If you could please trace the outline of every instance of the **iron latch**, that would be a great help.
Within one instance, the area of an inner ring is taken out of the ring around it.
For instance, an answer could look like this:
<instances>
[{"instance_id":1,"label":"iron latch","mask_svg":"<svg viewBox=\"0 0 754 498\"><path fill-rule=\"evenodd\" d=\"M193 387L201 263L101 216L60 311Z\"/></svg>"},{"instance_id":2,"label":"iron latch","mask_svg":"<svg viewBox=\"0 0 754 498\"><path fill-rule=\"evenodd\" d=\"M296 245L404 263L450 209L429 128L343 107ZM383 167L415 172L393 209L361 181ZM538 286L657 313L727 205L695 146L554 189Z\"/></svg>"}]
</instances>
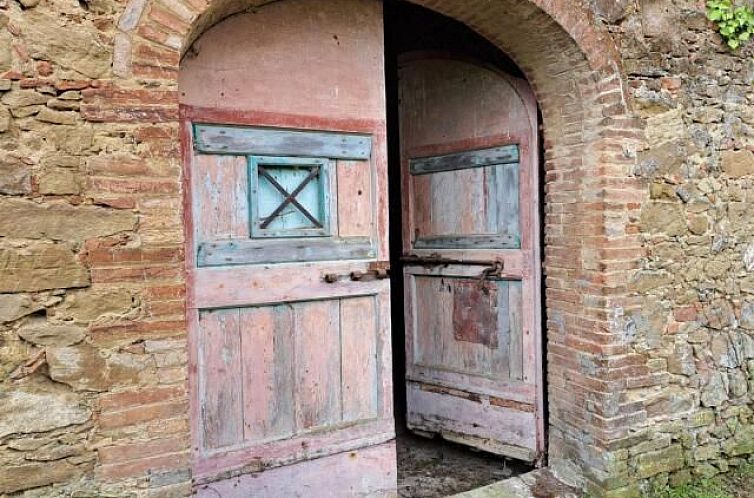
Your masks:
<instances>
[{"instance_id":1,"label":"iron latch","mask_svg":"<svg viewBox=\"0 0 754 498\"><path fill-rule=\"evenodd\" d=\"M390 278L390 264L386 261L377 261L369 264L367 271L364 272L356 271L345 274L328 273L324 275L323 280L327 283L335 283L342 280L348 279L357 282L365 282Z\"/></svg>"},{"instance_id":2,"label":"iron latch","mask_svg":"<svg viewBox=\"0 0 754 498\"><path fill-rule=\"evenodd\" d=\"M478 277L481 287L485 286L484 282L488 279L495 278L502 278L504 270L504 260L470 260L446 258L435 254L425 257L421 257L414 255L405 256L401 258L401 262L407 265L420 265L428 268L434 266L462 265L477 266L487 266Z\"/></svg>"}]
</instances>

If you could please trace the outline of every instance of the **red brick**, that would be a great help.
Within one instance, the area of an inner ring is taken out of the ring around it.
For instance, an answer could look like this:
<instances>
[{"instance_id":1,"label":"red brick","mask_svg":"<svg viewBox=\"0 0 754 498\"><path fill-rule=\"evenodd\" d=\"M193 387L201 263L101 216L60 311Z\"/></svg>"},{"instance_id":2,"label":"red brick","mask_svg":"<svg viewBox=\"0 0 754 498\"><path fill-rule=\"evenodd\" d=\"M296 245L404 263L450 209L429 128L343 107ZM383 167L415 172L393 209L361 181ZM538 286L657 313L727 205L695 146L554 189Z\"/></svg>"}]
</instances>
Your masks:
<instances>
[{"instance_id":1,"label":"red brick","mask_svg":"<svg viewBox=\"0 0 754 498\"><path fill-rule=\"evenodd\" d=\"M141 180L97 177L93 177L89 179L90 188L99 192L153 194L157 193L164 194L175 194L179 192L180 188L180 182L173 180Z\"/></svg>"},{"instance_id":2,"label":"red brick","mask_svg":"<svg viewBox=\"0 0 754 498\"><path fill-rule=\"evenodd\" d=\"M176 470L185 467L189 461L189 452L182 452L167 455L157 456L120 464L104 465L98 468L98 473L103 479L116 480L131 477L140 477L147 473L172 470Z\"/></svg>"},{"instance_id":3,"label":"red brick","mask_svg":"<svg viewBox=\"0 0 754 498\"><path fill-rule=\"evenodd\" d=\"M98 448L98 452L101 464L106 465L116 463L122 463L134 460L147 458L155 456L180 452L188 449L188 442L183 437L171 437L173 438L156 439L145 441L140 441L110 446L105 446Z\"/></svg>"}]
</instances>

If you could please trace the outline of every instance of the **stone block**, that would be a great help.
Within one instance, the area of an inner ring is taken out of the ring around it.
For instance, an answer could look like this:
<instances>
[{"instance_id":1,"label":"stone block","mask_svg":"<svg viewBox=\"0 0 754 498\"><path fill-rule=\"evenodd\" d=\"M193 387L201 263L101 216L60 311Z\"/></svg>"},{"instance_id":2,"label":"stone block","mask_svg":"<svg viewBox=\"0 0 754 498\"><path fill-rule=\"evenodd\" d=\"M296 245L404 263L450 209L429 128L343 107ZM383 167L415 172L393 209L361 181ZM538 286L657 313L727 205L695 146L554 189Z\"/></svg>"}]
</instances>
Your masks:
<instances>
[{"instance_id":1,"label":"stone block","mask_svg":"<svg viewBox=\"0 0 754 498\"><path fill-rule=\"evenodd\" d=\"M701 409L694 413L689 419L688 423L689 427L693 428L702 427L708 426L715 422L715 411L711 409Z\"/></svg>"},{"instance_id":2,"label":"stone block","mask_svg":"<svg viewBox=\"0 0 754 498\"><path fill-rule=\"evenodd\" d=\"M723 452L730 456L750 455L754 453L754 426L748 425L741 427L727 440L723 443Z\"/></svg>"},{"instance_id":3,"label":"stone block","mask_svg":"<svg viewBox=\"0 0 754 498\"><path fill-rule=\"evenodd\" d=\"M0 133L7 132L10 128L11 123L12 121L12 117L10 111L5 107L0 106Z\"/></svg>"},{"instance_id":4,"label":"stone block","mask_svg":"<svg viewBox=\"0 0 754 498\"><path fill-rule=\"evenodd\" d=\"M0 247L0 293L29 292L52 289L87 287L90 282L89 272L79 261L73 251L71 245L63 243L31 242L22 247Z\"/></svg>"},{"instance_id":5,"label":"stone block","mask_svg":"<svg viewBox=\"0 0 754 498\"><path fill-rule=\"evenodd\" d=\"M72 320L79 323L88 323L104 316L116 316L125 314L136 306L138 302L129 291L122 289L90 289L92 290L72 291L67 293L63 301L54 311L56 317L65 320Z\"/></svg>"},{"instance_id":6,"label":"stone block","mask_svg":"<svg viewBox=\"0 0 754 498\"><path fill-rule=\"evenodd\" d=\"M656 396L647 401L646 408L648 417L659 417L688 412L694 405L694 401L692 393L687 390L677 386L669 386L662 391Z\"/></svg>"},{"instance_id":7,"label":"stone block","mask_svg":"<svg viewBox=\"0 0 754 498\"><path fill-rule=\"evenodd\" d=\"M707 383L702 389L701 396L702 405L706 407L719 407L726 401L729 399L729 388L727 375L720 372L714 372Z\"/></svg>"},{"instance_id":8,"label":"stone block","mask_svg":"<svg viewBox=\"0 0 754 498\"><path fill-rule=\"evenodd\" d=\"M44 204L18 199L1 199L0 210L4 215L0 218L0 236L23 238L49 238L54 240L81 241L135 229L137 218L132 212L107 209L94 206L72 206L64 203Z\"/></svg>"},{"instance_id":9,"label":"stone block","mask_svg":"<svg viewBox=\"0 0 754 498\"><path fill-rule=\"evenodd\" d=\"M0 438L13 434L22 434L39 433L70 426L84 424L91 418L91 411L84 406L78 396L53 386L42 386L28 385L26 386L9 386L0 391Z\"/></svg>"},{"instance_id":10,"label":"stone block","mask_svg":"<svg viewBox=\"0 0 754 498\"><path fill-rule=\"evenodd\" d=\"M44 304L33 300L30 295L20 294L0 294L0 322L11 322L45 308Z\"/></svg>"},{"instance_id":11,"label":"stone block","mask_svg":"<svg viewBox=\"0 0 754 498\"><path fill-rule=\"evenodd\" d=\"M82 474L82 469L63 460L53 462L35 463L19 465L8 465L0 467L0 493L11 493L39 487L70 480Z\"/></svg>"},{"instance_id":12,"label":"stone block","mask_svg":"<svg viewBox=\"0 0 754 498\"><path fill-rule=\"evenodd\" d=\"M35 345L43 347L64 347L73 345L82 341L86 334L86 328L70 324L52 323L43 318L37 318L30 321L19 328L18 335L25 340Z\"/></svg>"},{"instance_id":13,"label":"stone block","mask_svg":"<svg viewBox=\"0 0 754 498\"><path fill-rule=\"evenodd\" d=\"M664 472L668 472L678 470L684 467L685 463L683 448L679 445L674 445L659 451L645 453L636 457L636 473L638 478L647 478Z\"/></svg>"},{"instance_id":14,"label":"stone block","mask_svg":"<svg viewBox=\"0 0 754 498\"><path fill-rule=\"evenodd\" d=\"M0 194L14 195L31 193L30 171L30 167L22 162L18 158L6 153L0 152Z\"/></svg>"},{"instance_id":15,"label":"stone block","mask_svg":"<svg viewBox=\"0 0 754 498\"><path fill-rule=\"evenodd\" d=\"M736 151L724 151L721 156L721 168L724 173L732 177L737 178L750 175L754 175L754 153L747 150L738 150Z\"/></svg>"},{"instance_id":16,"label":"stone block","mask_svg":"<svg viewBox=\"0 0 754 498\"><path fill-rule=\"evenodd\" d=\"M108 74L111 61L111 49L97 38L96 31L86 29L82 26L77 29L62 25L59 18L40 12L35 11L25 13L25 21L22 25L22 36L26 43L30 54L33 58L47 60L60 67L75 71L88 78L99 78Z\"/></svg>"},{"instance_id":17,"label":"stone block","mask_svg":"<svg viewBox=\"0 0 754 498\"><path fill-rule=\"evenodd\" d=\"M40 174L38 178L39 192L45 195L70 195L79 194L81 190L79 183L79 177L78 173L68 169L58 168L52 168Z\"/></svg>"},{"instance_id":18,"label":"stone block","mask_svg":"<svg viewBox=\"0 0 754 498\"><path fill-rule=\"evenodd\" d=\"M674 278L672 274L664 270L656 271L650 271L646 270L637 272L632 283L633 289L637 292L642 293L671 284L673 282Z\"/></svg>"},{"instance_id":19,"label":"stone block","mask_svg":"<svg viewBox=\"0 0 754 498\"><path fill-rule=\"evenodd\" d=\"M69 385L76 391L105 391L109 384L107 368L105 358L101 355L99 350L87 345L55 348L48 348L46 354L50 379Z\"/></svg>"},{"instance_id":20,"label":"stone block","mask_svg":"<svg viewBox=\"0 0 754 498\"><path fill-rule=\"evenodd\" d=\"M44 105L51 98L34 90L22 89L12 90L4 94L0 99L0 103L4 104L11 108L15 108L31 106Z\"/></svg>"},{"instance_id":21,"label":"stone block","mask_svg":"<svg viewBox=\"0 0 754 498\"><path fill-rule=\"evenodd\" d=\"M677 203L665 202L649 202L642 209L640 222L641 230L648 233L657 234L661 233L670 236L678 236L687 233L687 225L685 216L681 207Z\"/></svg>"}]
</instances>

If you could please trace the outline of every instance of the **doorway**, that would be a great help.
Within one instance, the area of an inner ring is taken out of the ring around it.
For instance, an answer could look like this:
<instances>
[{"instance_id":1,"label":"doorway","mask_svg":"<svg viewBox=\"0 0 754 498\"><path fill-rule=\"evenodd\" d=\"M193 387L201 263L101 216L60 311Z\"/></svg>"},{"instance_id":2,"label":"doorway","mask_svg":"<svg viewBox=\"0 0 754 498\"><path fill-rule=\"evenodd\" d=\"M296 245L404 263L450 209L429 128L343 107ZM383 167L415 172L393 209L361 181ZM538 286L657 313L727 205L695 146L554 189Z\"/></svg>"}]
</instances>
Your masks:
<instances>
[{"instance_id":1,"label":"doorway","mask_svg":"<svg viewBox=\"0 0 754 498\"><path fill-rule=\"evenodd\" d=\"M322 483L336 474L347 496L391 496L396 477L395 431L398 441L402 496L444 496L488 484L542 462L544 445L539 308L536 104L520 72L501 52L462 24L402 1L330 0L313 9L305 0L284 0L227 19L204 33L181 66L183 134L192 146L186 165L191 226L187 240L192 358L192 427L195 447L194 472L200 496L250 489L254 496L279 496L284 482L289 496L333 496ZM454 85L467 91L443 98Z\"/></svg>"},{"instance_id":2,"label":"doorway","mask_svg":"<svg viewBox=\"0 0 754 498\"><path fill-rule=\"evenodd\" d=\"M422 87L422 100L427 99L428 85L436 84L432 80L415 73L424 71L444 73L445 78L461 77L456 82L459 86L479 84L476 96L458 99L458 105L469 105L471 101L508 97L506 88L494 96L494 72L521 83L525 78L515 63L496 47L462 23L404 1L392 0L384 3L390 204L390 260L392 271L391 285L394 399L397 443L399 497L441 497L483 486L531 470L543 457L489 444L491 433L475 438L470 431L441 430L443 423L436 418L430 423L409 420L411 394L407 392L407 385L415 388L417 384L407 381L407 350L416 357L411 344L412 326L406 327L406 316L412 317L418 310L411 310L411 297L404 286L411 285L411 265L406 264L406 256L415 254L406 239L417 237L415 223L408 231L405 225L413 223L406 211L417 210L416 203L407 202L406 142L413 141L404 135L415 132L400 113L437 112L428 108L417 109L416 98L409 94L412 76ZM498 129L493 125L486 130L474 124L459 124L439 129L436 136L447 148L443 153L454 150L453 139L463 138L468 144L454 147L469 153L503 143L517 143L515 132L526 133L527 126ZM465 247L457 232L450 241L449 231L495 233L490 227L460 227L474 222L460 219L470 213L459 213L458 219L433 228L444 231L445 242L454 250L444 252L461 264L463 257L477 261L490 254L473 254L473 249L481 244L476 233L467 239L471 244ZM467 348L445 345L451 354L467 354L463 361L478 362L475 373L494 377L494 361L506 363L503 367L517 369L522 365L508 365L508 357L499 357L488 363L479 356L487 354L484 347L466 344ZM438 187L434 195L468 195L467 204L477 195L484 205L485 185L478 185L480 190L447 189L447 180L459 180L473 187L476 176L502 172L489 168L485 171L467 169L455 178L444 178L446 185ZM496 323L481 323L488 314L483 311L471 317L488 335ZM491 108L485 117L482 107L495 104L487 103L468 110L479 114L479 119L497 121ZM429 216L452 217L451 211L426 208ZM441 241L436 241L428 255L436 256L445 250ZM490 223L505 223L506 210L500 207L500 219L486 220ZM442 282L454 282L462 288L465 283L451 274ZM445 204L464 210L463 200L453 206L453 201L445 200ZM450 400L449 407L460 411L467 408ZM498 330L499 336L510 340L510 330ZM479 304L459 296L470 309ZM539 299L539 289L533 287L530 298ZM431 381L421 387L442 388ZM480 391L468 390L463 395L476 396ZM434 92L453 91L438 85ZM504 345L486 344L502 352ZM510 192L496 191L498 197L509 196ZM523 109L513 103L509 112ZM422 155L431 153L425 142ZM469 330L467 335L479 334L480 330ZM435 319L429 327L442 326ZM508 137L493 137L497 131ZM474 342L474 337L463 337L465 341ZM441 334L434 334L433 339L442 340ZM533 279L531 283L537 287L540 281ZM494 293L499 288L483 288ZM425 190L418 195L433 195ZM527 119L520 115L509 119ZM537 259L539 254L536 249L532 254ZM447 363L441 367L455 368ZM504 283L500 288L509 292Z\"/></svg>"}]
</instances>

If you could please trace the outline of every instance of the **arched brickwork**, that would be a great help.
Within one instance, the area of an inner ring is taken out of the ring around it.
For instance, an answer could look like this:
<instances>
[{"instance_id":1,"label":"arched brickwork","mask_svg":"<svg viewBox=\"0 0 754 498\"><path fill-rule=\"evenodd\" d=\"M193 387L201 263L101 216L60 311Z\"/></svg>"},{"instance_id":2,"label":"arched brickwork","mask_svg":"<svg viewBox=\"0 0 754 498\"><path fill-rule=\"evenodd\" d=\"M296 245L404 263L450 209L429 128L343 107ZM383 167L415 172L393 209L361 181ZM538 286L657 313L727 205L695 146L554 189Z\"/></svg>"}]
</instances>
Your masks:
<instances>
[{"instance_id":1,"label":"arched brickwork","mask_svg":"<svg viewBox=\"0 0 754 498\"><path fill-rule=\"evenodd\" d=\"M617 53L610 36L599 28L589 12L574 2L499 0L413 0L417 3L467 24L501 48L519 64L534 88L543 114L545 142L545 262L548 354L549 460L552 465L580 469L593 491L608 491L624 485L612 479L611 454L645 416L643 409L620 396L627 386L623 372L645 370L643 359L631 353L622 333L624 316L632 305L627 286L642 254L636 222L643 193L637 180L631 177L635 144L641 140L640 122L631 116ZM138 111L138 120L178 121L177 75L182 57L204 30L230 15L265 3L258 0L130 0L119 20L114 53L115 88L93 89L81 109L92 121L120 121ZM160 80L159 89L119 90L144 80ZM173 156L177 164L181 161L176 149Z\"/></svg>"}]
</instances>

